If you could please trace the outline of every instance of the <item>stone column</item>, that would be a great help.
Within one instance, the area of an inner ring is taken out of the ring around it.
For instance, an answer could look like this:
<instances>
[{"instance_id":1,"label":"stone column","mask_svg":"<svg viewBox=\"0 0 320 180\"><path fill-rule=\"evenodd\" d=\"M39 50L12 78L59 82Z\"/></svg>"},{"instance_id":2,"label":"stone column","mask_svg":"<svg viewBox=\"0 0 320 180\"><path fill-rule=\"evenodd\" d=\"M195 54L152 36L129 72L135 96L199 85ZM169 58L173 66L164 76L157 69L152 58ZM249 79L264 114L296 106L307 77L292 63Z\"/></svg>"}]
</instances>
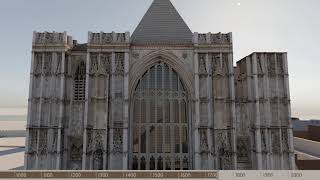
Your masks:
<instances>
[{"instance_id":1,"label":"stone column","mask_svg":"<svg viewBox=\"0 0 320 180\"><path fill-rule=\"evenodd\" d=\"M256 151L257 165L256 169L261 170L262 168L262 164L261 145L261 139L260 124L260 120L259 101L259 96L258 81L257 62L256 54L253 54L252 58L252 62L251 66L252 68L253 84L252 82L253 90L253 96L252 100L254 101L254 115L255 113L254 121L255 135L254 139L256 143Z\"/></svg>"},{"instance_id":2,"label":"stone column","mask_svg":"<svg viewBox=\"0 0 320 180\"><path fill-rule=\"evenodd\" d=\"M29 134L32 129L30 129L31 127L31 118L32 108L30 108L35 106L35 104L33 102L33 94L32 96L33 88L33 81L34 74L33 76L34 70L34 59L35 53L36 52L32 51L31 59L30 76L29 91L28 108L27 122L26 129L26 137L25 142L26 148L24 160L24 169L27 170L28 168L28 163L26 162L31 161L27 159L29 159L29 155L27 153L29 152L31 144L30 138ZM35 37L35 31L33 37L34 39ZM33 41L34 43L34 40Z\"/></svg>"},{"instance_id":3,"label":"stone column","mask_svg":"<svg viewBox=\"0 0 320 180\"><path fill-rule=\"evenodd\" d=\"M86 65L86 75L85 96L85 100L84 117L84 123L83 128L84 126L83 139L83 144L82 165L82 169L85 170L86 168L86 164L87 158L86 160L87 142L87 124L88 120L89 102L90 102L89 97L89 85L90 75L89 77L90 69L90 54L91 53L87 52Z\"/></svg>"},{"instance_id":4,"label":"stone column","mask_svg":"<svg viewBox=\"0 0 320 180\"><path fill-rule=\"evenodd\" d=\"M230 114L231 122L231 142L233 158L233 168L236 169L237 169L237 155L236 134L237 134L236 129L237 124L236 119L235 97L235 80L234 75L233 58L233 54L231 53L228 54L229 78L229 88L230 104L231 102L230 106L231 116Z\"/></svg>"},{"instance_id":5,"label":"stone column","mask_svg":"<svg viewBox=\"0 0 320 180\"><path fill-rule=\"evenodd\" d=\"M196 170L200 170L201 168L201 164L200 145L199 127L200 125L200 110L199 87L199 78L198 65L199 67L198 60L198 52L195 52L194 57L194 68L195 94L194 104L195 110L194 117L195 121L194 128L194 144L195 142L194 151L195 155L194 156L194 169Z\"/></svg>"},{"instance_id":6,"label":"stone column","mask_svg":"<svg viewBox=\"0 0 320 180\"><path fill-rule=\"evenodd\" d=\"M109 116L111 117L109 123L110 130L109 131L109 148L108 153L109 151L108 164L108 169L115 169L113 168L115 167L111 166L117 162L114 162L114 153L113 148L114 150L113 144L114 126L113 121L114 123L113 113L111 112L115 111L112 109L115 107L113 107L115 95L114 93L115 89L115 77L114 73L116 68L115 65L115 52L112 52L111 61L111 82L110 95L111 103L110 101L111 107L111 111L108 113L112 114ZM113 32L113 36L115 36L114 34Z\"/></svg>"},{"instance_id":7,"label":"stone column","mask_svg":"<svg viewBox=\"0 0 320 180\"><path fill-rule=\"evenodd\" d=\"M62 169L61 168L61 155L62 151L61 147L62 147L61 143L62 137L62 132L60 132L64 129L63 125L63 121L65 120L64 108L64 104L65 86L65 71L66 73L65 64L65 52L60 52L62 53L61 68L61 74L60 89L61 87L59 98L60 98L59 101L60 102L59 107L59 120L58 129L57 148L57 153L56 170Z\"/></svg>"},{"instance_id":8,"label":"stone column","mask_svg":"<svg viewBox=\"0 0 320 180\"><path fill-rule=\"evenodd\" d=\"M208 101L207 105L208 113L208 124L207 139L209 152L208 155L208 165L207 169L214 169L214 157L211 152L215 151L214 150L214 138L213 127L214 129L213 120L213 107L212 100L213 96L212 81L212 76L209 74L212 74L210 69L211 62L210 64L209 54L206 54L206 67L208 76L207 77L207 95ZM210 39L210 32L209 34L209 39L207 36L207 40Z\"/></svg>"},{"instance_id":9,"label":"stone column","mask_svg":"<svg viewBox=\"0 0 320 180\"><path fill-rule=\"evenodd\" d=\"M41 114L43 102L43 88L44 76L43 72L44 66L44 58L45 54L43 52L42 54L42 62L41 69L40 80L41 78L40 83L40 98L39 103L38 120L38 124L36 126L38 127L36 127L38 132L37 137L37 148L36 152L40 151L39 150L40 135L41 119L41 115L43 114ZM39 169L39 156L37 153L36 157L35 168L38 169Z\"/></svg>"},{"instance_id":10,"label":"stone column","mask_svg":"<svg viewBox=\"0 0 320 180\"><path fill-rule=\"evenodd\" d=\"M272 104L271 99L270 84L272 83L272 79L269 76L268 69L268 65L267 61L268 59L266 54L264 52L264 54L262 57L263 66L265 70L265 86L264 90L266 94L266 98L267 102L266 107L266 117L268 130L267 133L267 145L269 152L269 170L273 170L274 168L274 160L272 152L272 148L271 131L272 121L271 106Z\"/></svg>"},{"instance_id":11,"label":"stone column","mask_svg":"<svg viewBox=\"0 0 320 180\"><path fill-rule=\"evenodd\" d=\"M267 159L268 157L267 168L269 170L271 170L273 165L272 161L271 150L271 134L270 129L272 116L271 115L270 97L269 84L268 71L267 62L267 58L266 60L265 55L262 54L261 57L261 62L263 69L263 85L265 104L264 110L266 122L266 143L268 151Z\"/></svg>"},{"instance_id":12,"label":"stone column","mask_svg":"<svg viewBox=\"0 0 320 180\"><path fill-rule=\"evenodd\" d=\"M273 55L273 59L275 66L275 73L274 77L276 93L276 101L277 109L276 116L277 124L273 124L273 126L277 126L277 130L279 134L279 138L278 140L280 143L280 151L279 155L280 161L280 169L277 170L283 170L284 165L283 158L283 154L282 139L282 135L281 128L282 124L281 122L280 113L281 113L279 108L280 106L280 93L281 89L279 87L279 74L277 64L277 55L275 52Z\"/></svg>"},{"instance_id":13,"label":"stone column","mask_svg":"<svg viewBox=\"0 0 320 180\"><path fill-rule=\"evenodd\" d=\"M106 77L108 79L107 82L106 93L105 98L106 98L105 102L105 106L106 110L105 113L106 113L105 117L106 121L105 127L106 133L105 131L106 136L104 137L106 137L104 141L105 145L105 151L103 155L103 169L106 170L107 170L108 166L108 146L109 148L108 141L109 136L108 134L108 130L110 125L109 124L110 119L109 104L109 99L110 79L110 72L109 73Z\"/></svg>"},{"instance_id":14,"label":"stone column","mask_svg":"<svg viewBox=\"0 0 320 180\"><path fill-rule=\"evenodd\" d=\"M123 106L124 104L123 110L124 108L123 117L123 164L123 170L127 170L128 168L128 149L129 141L128 134L129 116L129 74L129 52L125 52L124 63L124 101Z\"/></svg>"}]
</instances>

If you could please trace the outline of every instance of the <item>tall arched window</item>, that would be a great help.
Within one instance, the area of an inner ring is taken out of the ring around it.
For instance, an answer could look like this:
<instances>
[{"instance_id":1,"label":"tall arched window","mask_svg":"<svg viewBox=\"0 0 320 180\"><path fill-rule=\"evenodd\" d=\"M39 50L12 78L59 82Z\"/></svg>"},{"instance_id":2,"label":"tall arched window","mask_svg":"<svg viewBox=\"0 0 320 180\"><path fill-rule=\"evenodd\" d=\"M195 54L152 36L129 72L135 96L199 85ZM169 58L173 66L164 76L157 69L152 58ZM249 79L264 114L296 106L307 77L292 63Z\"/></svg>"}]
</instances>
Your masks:
<instances>
[{"instance_id":1,"label":"tall arched window","mask_svg":"<svg viewBox=\"0 0 320 180\"><path fill-rule=\"evenodd\" d=\"M188 134L188 115L187 111L188 103L187 92L183 85L180 78L176 72L166 64L162 62L158 62L147 71L138 82L133 95L133 104L132 146L132 162L131 167L132 169L163 170L188 169L190 160L186 157L189 157L188 145L189 139ZM140 162L136 160L140 158Z\"/></svg>"},{"instance_id":2,"label":"tall arched window","mask_svg":"<svg viewBox=\"0 0 320 180\"><path fill-rule=\"evenodd\" d=\"M86 66L84 61L81 61L78 66L74 79L74 100L77 101L81 101L85 100L85 93L86 75Z\"/></svg>"}]
</instances>

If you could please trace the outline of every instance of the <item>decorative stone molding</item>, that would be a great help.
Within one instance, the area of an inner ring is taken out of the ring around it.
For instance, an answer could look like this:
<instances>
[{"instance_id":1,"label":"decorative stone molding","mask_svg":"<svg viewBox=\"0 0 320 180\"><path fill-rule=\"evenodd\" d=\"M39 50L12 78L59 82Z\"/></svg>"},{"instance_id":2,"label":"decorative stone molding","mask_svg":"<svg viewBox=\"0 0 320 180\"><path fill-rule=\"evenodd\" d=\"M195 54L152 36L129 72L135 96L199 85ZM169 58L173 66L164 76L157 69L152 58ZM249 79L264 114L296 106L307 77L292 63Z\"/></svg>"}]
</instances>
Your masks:
<instances>
[{"instance_id":1,"label":"decorative stone molding","mask_svg":"<svg viewBox=\"0 0 320 180\"><path fill-rule=\"evenodd\" d=\"M92 45L103 45L115 43L129 43L130 41L129 32L123 33L114 33L116 32L108 33L103 32L97 33L89 32L88 35L88 43Z\"/></svg>"},{"instance_id":2,"label":"decorative stone molding","mask_svg":"<svg viewBox=\"0 0 320 180\"><path fill-rule=\"evenodd\" d=\"M131 65L129 75L129 91L132 96L133 91L132 91L140 79L147 69L160 60L164 62L174 69L182 79L182 82L186 84L184 84L191 97L193 97L194 96L193 75L191 70L189 70L187 64L182 60L171 52L169 51L163 50L159 50L157 51L153 51L150 53L142 57L135 63Z\"/></svg>"},{"instance_id":3,"label":"decorative stone molding","mask_svg":"<svg viewBox=\"0 0 320 180\"><path fill-rule=\"evenodd\" d=\"M218 33L214 34L208 33L204 34L200 33L198 35L198 33L194 35L196 35L198 36L197 39L197 44L213 44L211 45L218 44L232 44L232 33L222 34L224 33Z\"/></svg>"}]
</instances>

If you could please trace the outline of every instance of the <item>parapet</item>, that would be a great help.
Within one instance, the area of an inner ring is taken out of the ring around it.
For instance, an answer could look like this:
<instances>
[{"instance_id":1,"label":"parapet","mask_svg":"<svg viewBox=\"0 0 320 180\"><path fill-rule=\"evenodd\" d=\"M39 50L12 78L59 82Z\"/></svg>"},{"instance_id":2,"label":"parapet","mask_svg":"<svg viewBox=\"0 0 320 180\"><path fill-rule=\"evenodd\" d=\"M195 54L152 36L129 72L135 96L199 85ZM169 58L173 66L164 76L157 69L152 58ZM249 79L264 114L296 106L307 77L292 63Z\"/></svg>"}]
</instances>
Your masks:
<instances>
[{"instance_id":1,"label":"parapet","mask_svg":"<svg viewBox=\"0 0 320 180\"><path fill-rule=\"evenodd\" d=\"M99 45L116 44L126 44L130 42L130 34L129 32L123 33L117 33L113 32L109 33L102 32L98 33L90 32L88 34L88 44L91 45Z\"/></svg>"},{"instance_id":2,"label":"parapet","mask_svg":"<svg viewBox=\"0 0 320 180\"><path fill-rule=\"evenodd\" d=\"M48 32L44 31L46 32L33 32L33 45L57 45L72 46L72 37L67 35L67 33L65 32Z\"/></svg>"},{"instance_id":3,"label":"parapet","mask_svg":"<svg viewBox=\"0 0 320 180\"><path fill-rule=\"evenodd\" d=\"M209 32L210 33L199 33L195 32L194 34L193 41L195 44L199 44L216 45L221 45L226 44L231 45L232 43L232 33L228 33L224 34L219 32L220 33L217 33L213 34Z\"/></svg>"}]
</instances>

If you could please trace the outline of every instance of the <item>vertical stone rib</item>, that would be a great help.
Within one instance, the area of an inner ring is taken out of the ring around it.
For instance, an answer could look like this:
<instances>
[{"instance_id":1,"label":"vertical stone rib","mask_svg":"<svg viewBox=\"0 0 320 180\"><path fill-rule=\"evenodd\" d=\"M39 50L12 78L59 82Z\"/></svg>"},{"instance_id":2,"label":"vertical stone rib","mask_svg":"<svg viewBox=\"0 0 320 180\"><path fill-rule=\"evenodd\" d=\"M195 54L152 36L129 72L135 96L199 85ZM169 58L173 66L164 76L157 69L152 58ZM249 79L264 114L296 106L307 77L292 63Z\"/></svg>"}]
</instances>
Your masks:
<instances>
[{"instance_id":1,"label":"vertical stone rib","mask_svg":"<svg viewBox=\"0 0 320 180\"><path fill-rule=\"evenodd\" d=\"M26 128L26 137L25 142L26 148L24 160L24 166L25 170L30 169L29 165L28 167L28 162L31 161L29 153L31 144L31 141L33 141L33 139L30 140L30 135L31 131L37 131L37 129L34 130L31 126L32 122L31 124L32 119L31 118L32 108L36 105L33 100L33 92L34 74L34 63L35 53L36 52L32 51L31 59L30 74L29 92L28 107L27 123ZM35 38L35 34L34 32L33 38Z\"/></svg>"},{"instance_id":2,"label":"vertical stone rib","mask_svg":"<svg viewBox=\"0 0 320 180\"><path fill-rule=\"evenodd\" d=\"M283 158L282 138L282 134L281 129L282 125L280 117L280 113L281 113L279 109L280 105L280 95L279 82L278 84L279 78L279 74L277 64L277 55L275 52L273 55L273 59L275 66L275 72L274 77L276 93L275 95L277 108L276 117L277 122L276 127L277 130L279 134L279 138L278 140L280 143L280 150L279 154L280 158L280 169L284 169Z\"/></svg>"},{"instance_id":3,"label":"vertical stone rib","mask_svg":"<svg viewBox=\"0 0 320 180\"><path fill-rule=\"evenodd\" d=\"M259 91L258 86L257 65L257 61L256 54L252 54L254 55L251 57L252 62L251 67L252 67L253 83L253 93L252 93L254 97L253 98L255 109L254 107L255 114L254 112L255 116L254 118L255 120L254 126L255 130L255 138L257 162L257 169L260 170L262 169L262 164L261 145L261 139L260 124L260 120L259 101Z\"/></svg>"},{"instance_id":4,"label":"vertical stone rib","mask_svg":"<svg viewBox=\"0 0 320 180\"><path fill-rule=\"evenodd\" d=\"M129 169L128 168L128 147L129 141L128 136L129 110L129 89L128 91L129 85L129 53L127 52L125 52L124 57L124 90L123 88L124 94L124 101L123 106L124 104L123 111L123 127L123 164L123 170Z\"/></svg>"},{"instance_id":5,"label":"vertical stone rib","mask_svg":"<svg viewBox=\"0 0 320 180\"><path fill-rule=\"evenodd\" d=\"M110 110L111 108L110 115L110 121L108 122L110 126L109 133L109 151L108 164L108 168L110 169L114 169L113 165L112 167L114 156L114 148L113 144L114 128L114 116L113 118L114 105L115 93L114 95L115 89L115 69L116 71L115 62L115 52L112 51L111 60L111 76L110 99L111 99L110 106L111 104Z\"/></svg>"},{"instance_id":6,"label":"vertical stone rib","mask_svg":"<svg viewBox=\"0 0 320 180\"><path fill-rule=\"evenodd\" d=\"M210 67L210 66L212 62L210 64L209 54L206 54L206 60L207 78L207 97L208 101L207 105L208 113L208 128L207 133L208 151L209 149L208 158L208 169L214 169L214 158L212 154L212 153L214 150L213 139L214 139L212 131L213 131L213 108L212 101L213 95L212 82L212 77L210 74L212 70ZM209 39L208 37L207 40ZM210 35L209 36L210 38Z\"/></svg>"},{"instance_id":7,"label":"vertical stone rib","mask_svg":"<svg viewBox=\"0 0 320 180\"><path fill-rule=\"evenodd\" d=\"M110 73L106 75L107 80L106 87L105 103L106 113L105 117L106 122L105 133L106 137L104 141L105 145L104 149L105 151L103 157L104 158L103 163L103 168L104 170L108 169L108 141L108 133L110 116L109 107L109 97L110 81Z\"/></svg>"},{"instance_id":8,"label":"vertical stone rib","mask_svg":"<svg viewBox=\"0 0 320 180\"><path fill-rule=\"evenodd\" d=\"M61 69L61 76L60 87L61 89L59 97L60 95L59 103L60 101L59 112L60 117L59 120L58 130L57 147L57 155L56 168L57 170L61 169L61 157L62 159L61 153L63 152L61 148L61 141L62 135L61 137L62 132L60 131L64 130L63 123L63 122L65 119L64 111L65 85L65 71L66 73L65 66L65 52L62 52Z\"/></svg>"},{"instance_id":9,"label":"vertical stone rib","mask_svg":"<svg viewBox=\"0 0 320 180\"><path fill-rule=\"evenodd\" d=\"M261 54L261 62L263 69L263 75L264 99L266 100L264 104L265 104L264 113L265 113L266 125L266 146L268 151L267 158L268 158L267 163L267 169L271 170L273 165L272 161L271 150L271 139L270 141L271 135L270 129L271 125L271 118L272 120L271 112L270 99L269 82L267 62L267 59L265 58L265 54Z\"/></svg>"},{"instance_id":10,"label":"vertical stone rib","mask_svg":"<svg viewBox=\"0 0 320 180\"><path fill-rule=\"evenodd\" d=\"M199 106L199 81L198 62L198 52L195 52L194 55L194 61L195 85L195 98L194 102L195 106L195 112L194 116L195 120L194 133L194 140L195 138L194 144L195 142L194 151L195 155L194 157L195 161L195 165L194 169L196 170L200 170L201 168L201 158L199 152L200 154L200 144L199 139L200 141L199 130L200 121Z\"/></svg>"},{"instance_id":11,"label":"vertical stone rib","mask_svg":"<svg viewBox=\"0 0 320 180\"><path fill-rule=\"evenodd\" d=\"M90 78L89 74L90 70L90 54L91 53L87 52L86 63L86 77L85 94L85 103L84 114L84 118L83 131L84 129L83 136L83 144L82 165L82 169L85 170L86 168L86 163L87 143L87 131L88 117L89 113L88 115L89 101L90 103L89 90Z\"/></svg>"},{"instance_id":12,"label":"vertical stone rib","mask_svg":"<svg viewBox=\"0 0 320 180\"><path fill-rule=\"evenodd\" d=\"M228 54L229 78L229 85L230 99L231 103L230 105L231 115L230 119L231 118L231 139L232 145L231 143L232 149L233 161L233 165L234 169L237 169L237 155L236 150L237 152L236 139L236 119L235 100L235 84L233 62L233 57L232 53L230 53Z\"/></svg>"},{"instance_id":13,"label":"vertical stone rib","mask_svg":"<svg viewBox=\"0 0 320 180\"><path fill-rule=\"evenodd\" d=\"M38 136L37 139L37 148L36 153L37 151L35 166L36 169L39 169L39 156L38 154L39 150L40 134L41 120L42 116L41 118L42 112L41 114L42 109L43 99L43 82L44 76L43 78L44 74L43 72L44 66L44 53L42 53L42 59L40 78L41 78L40 83L40 96L39 107L38 118L38 122L37 126L36 124L38 133L37 136Z\"/></svg>"}]
</instances>

